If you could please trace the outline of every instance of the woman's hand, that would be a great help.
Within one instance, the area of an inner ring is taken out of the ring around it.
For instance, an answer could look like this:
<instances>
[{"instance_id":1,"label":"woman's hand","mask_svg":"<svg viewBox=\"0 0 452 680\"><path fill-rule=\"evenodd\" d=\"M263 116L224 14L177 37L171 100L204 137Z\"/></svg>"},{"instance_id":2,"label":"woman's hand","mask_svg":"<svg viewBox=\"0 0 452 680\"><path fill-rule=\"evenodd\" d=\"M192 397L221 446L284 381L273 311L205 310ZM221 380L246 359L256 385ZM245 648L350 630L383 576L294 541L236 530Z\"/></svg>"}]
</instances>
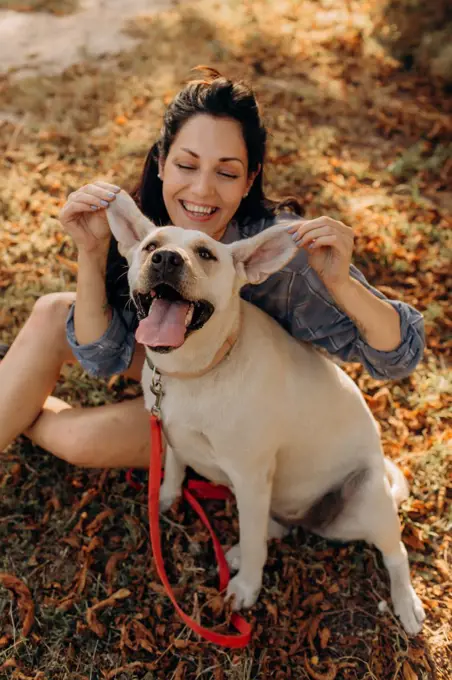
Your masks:
<instances>
[{"instance_id":1,"label":"woman's hand","mask_svg":"<svg viewBox=\"0 0 452 680\"><path fill-rule=\"evenodd\" d=\"M79 251L83 251L92 254L107 252L111 235L105 211L120 191L120 187L101 181L97 181L84 186L70 194L59 215L59 219L64 228L72 237Z\"/></svg>"},{"instance_id":2,"label":"woman's hand","mask_svg":"<svg viewBox=\"0 0 452 680\"><path fill-rule=\"evenodd\" d=\"M353 230L341 222L328 217L323 216L318 218L301 222L294 225L288 230L293 236L294 241L299 248L305 248L308 254L309 265L314 269L330 292L338 291L350 282L349 270L353 249L354 239Z\"/></svg>"}]
</instances>

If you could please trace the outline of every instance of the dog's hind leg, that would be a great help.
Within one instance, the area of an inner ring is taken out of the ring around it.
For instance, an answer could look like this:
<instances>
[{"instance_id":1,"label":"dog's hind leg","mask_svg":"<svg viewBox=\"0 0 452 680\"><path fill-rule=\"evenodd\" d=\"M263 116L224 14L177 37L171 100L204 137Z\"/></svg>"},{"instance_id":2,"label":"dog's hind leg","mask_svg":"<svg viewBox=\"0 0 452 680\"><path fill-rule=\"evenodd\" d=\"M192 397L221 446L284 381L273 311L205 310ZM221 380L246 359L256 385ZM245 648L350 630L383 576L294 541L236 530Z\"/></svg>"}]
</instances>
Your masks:
<instances>
[{"instance_id":1,"label":"dog's hind leg","mask_svg":"<svg viewBox=\"0 0 452 680\"><path fill-rule=\"evenodd\" d=\"M387 478L379 472L373 471L371 475L352 504L334 524L329 531L325 531L323 535L328 538L342 538L346 540L361 539L373 544L381 551L384 563L389 573L391 594L395 612L400 619L406 631L410 634L417 634L421 629L425 616L422 605L411 584L407 551L401 540L401 532L396 502Z\"/></svg>"}]
</instances>

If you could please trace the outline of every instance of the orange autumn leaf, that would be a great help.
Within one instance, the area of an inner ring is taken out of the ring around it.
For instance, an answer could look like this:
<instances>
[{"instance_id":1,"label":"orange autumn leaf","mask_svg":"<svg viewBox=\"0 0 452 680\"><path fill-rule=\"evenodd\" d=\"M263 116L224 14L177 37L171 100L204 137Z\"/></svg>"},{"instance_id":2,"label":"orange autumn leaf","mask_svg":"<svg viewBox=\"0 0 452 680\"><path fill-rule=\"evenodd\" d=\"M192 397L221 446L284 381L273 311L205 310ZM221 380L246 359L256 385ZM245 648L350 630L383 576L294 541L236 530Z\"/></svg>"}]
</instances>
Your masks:
<instances>
[{"instance_id":1,"label":"orange autumn leaf","mask_svg":"<svg viewBox=\"0 0 452 680\"><path fill-rule=\"evenodd\" d=\"M325 649L327 646L331 635L331 631L327 628L322 628L319 633L320 643L320 645L321 649Z\"/></svg>"},{"instance_id":2,"label":"orange autumn leaf","mask_svg":"<svg viewBox=\"0 0 452 680\"><path fill-rule=\"evenodd\" d=\"M29 634L34 622L34 617L35 607L29 588L20 579L13 575L4 572L0 572L0 584L13 593L17 599L17 603L22 629L21 633L25 638Z\"/></svg>"},{"instance_id":3,"label":"orange autumn leaf","mask_svg":"<svg viewBox=\"0 0 452 680\"><path fill-rule=\"evenodd\" d=\"M413 670L411 666L408 661L405 660L403 664L403 680L418 680L418 676Z\"/></svg>"},{"instance_id":4,"label":"orange autumn leaf","mask_svg":"<svg viewBox=\"0 0 452 680\"><path fill-rule=\"evenodd\" d=\"M131 591L125 588L123 588L104 600L101 601L86 610L86 619L89 627L94 633L100 637L104 637L106 633L106 626L97 620L97 612L114 605L119 600L124 599L130 596Z\"/></svg>"},{"instance_id":5,"label":"orange autumn leaf","mask_svg":"<svg viewBox=\"0 0 452 680\"><path fill-rule=\"evenodd\" d=\"M79 274L78 273L78 266L77 262L75 262L56 253L55 258L61 264L71 273L75 275Z\"/></svg>"}]
</instances>

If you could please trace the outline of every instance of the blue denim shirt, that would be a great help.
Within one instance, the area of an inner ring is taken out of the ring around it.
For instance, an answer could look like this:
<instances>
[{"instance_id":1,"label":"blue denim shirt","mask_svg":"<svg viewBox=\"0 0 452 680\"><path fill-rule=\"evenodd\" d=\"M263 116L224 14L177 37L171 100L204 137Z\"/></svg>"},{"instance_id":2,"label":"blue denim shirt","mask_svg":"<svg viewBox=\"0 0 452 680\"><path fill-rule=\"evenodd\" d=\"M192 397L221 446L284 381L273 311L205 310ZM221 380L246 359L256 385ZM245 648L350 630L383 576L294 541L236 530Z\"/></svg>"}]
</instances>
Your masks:
<instances>
[{"instance_id":1,"label":"blue denim shirt","mask_svg":"<svg viewBox=\"0 0 452 680\"><path fill-rule=\"evenodd\" d=\"M424 346L424 327L422 314L406 303L387 299L383 294L371 286L359 270L351 264L350 274L376 296L385 300L395 308L400 316L401 344L393 351L381 351L373 348L362 337L353 321L339 308L314 270L309 266L306 253L302 248L295 257L281 270L272 275L262 284L245 286L241 292L242 297L270 315L297 339L316 345L344 361L360 362L375 379L396 379L405 377L412 372L422 357ZM74 308L72 307L67 318L67 339L75 356L90 375L107 377L122 372L128 368L131 362L135 346L134 330L136 317L134 310L119 311L114 309L110 325L102 337L95 342L84 345L77 344L74 328ZM297 217L285 213L271 219L264 219L241 227L240 231L234 222L229 224L222 241L228 243L254 235L278 222L299 221Z\"/></svg>"}]
</instances>

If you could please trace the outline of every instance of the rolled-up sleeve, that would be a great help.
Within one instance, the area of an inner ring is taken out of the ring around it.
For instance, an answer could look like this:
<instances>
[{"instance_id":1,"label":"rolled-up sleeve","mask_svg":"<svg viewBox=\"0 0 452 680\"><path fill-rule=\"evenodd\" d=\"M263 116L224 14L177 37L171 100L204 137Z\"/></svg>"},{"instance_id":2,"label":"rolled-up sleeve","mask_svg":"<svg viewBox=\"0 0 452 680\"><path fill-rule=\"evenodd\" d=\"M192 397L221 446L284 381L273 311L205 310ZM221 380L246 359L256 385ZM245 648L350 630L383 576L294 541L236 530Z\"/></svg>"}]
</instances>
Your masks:
<instances>
[{"instance_id":1,"label":"rolled-up sleeve","mask_svg":"<svg viewBox=\"0 0 452 680\"><path fill-rule=\"evenodd\" d=\"M86 371L92 376L107 377L124 372L130 365L135 347L135 340L134 333L119 312L114 307L111 321L106 331L97 341L82 345L77 342L74 325L74 305L72 305L68 315L66 326L67 339L75 357Z\"/></svg>"},{"instance_id":2,"label":"rolled-up sleeve","mask_svg":"<svg viewBox=\"0 0 452 680\"><path fill-rule=\"evenodd\" d=\"M300 339L309 341L345 361L357 361L363 364L371 376L377 379L398 379L408 376L416 367L423 355L425 341L423 316L416 309L404 302L391 300L370 285L360 271L352 266L350 272L352 277L361 283L376 296L392 305L399 314L400 321L401 341L398 347L390 351L380 351L370 346L360 334L355 324L336 304L313 270L309 269L295 274L291 291L289 306L291 310L292 334Z\"/></svg>"}]
</instances>

